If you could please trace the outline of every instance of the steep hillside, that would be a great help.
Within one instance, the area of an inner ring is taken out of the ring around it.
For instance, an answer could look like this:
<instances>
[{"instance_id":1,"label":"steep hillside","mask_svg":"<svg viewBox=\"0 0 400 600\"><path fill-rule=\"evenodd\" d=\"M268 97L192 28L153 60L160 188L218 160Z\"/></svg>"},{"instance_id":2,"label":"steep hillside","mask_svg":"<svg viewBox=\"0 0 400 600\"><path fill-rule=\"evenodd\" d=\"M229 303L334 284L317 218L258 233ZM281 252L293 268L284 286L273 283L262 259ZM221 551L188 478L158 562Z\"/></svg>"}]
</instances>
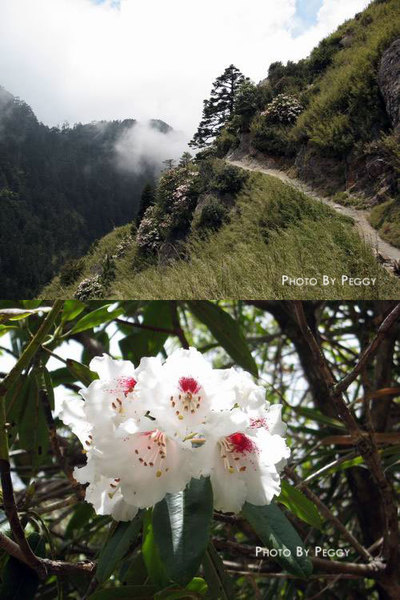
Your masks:
<instances>
[{"instance_id":1,"label":"steep hillside","mask_svg":"<svg viewBox=\"0 0 400 600\"><path fill-rule=\"evenodd\" d=\"M246 84L238 94L235 110L211 149L221 157L228 153L235 158L241 158L247 154L270 158L271 165L291 169L294 174L328 195L338 194L337 201L372 208L371 222L389 242L400 247L399 204L400 200L400 3L396 0L375 0L364 11L345 23L315 48L309 57L296 63L275 63L270 66L268 77L258 85Z\"/></svg>"},{"instance_id":2,"label":"steep hillside","mask_svg":"<svg viewBox=\"0 0 400 600\"><path fill-rule=\"evenodd\" d=\"M181 188L182 195L177 200L179 204L193 202L191 225L185 239L181 234L180 244L173 245L166 241L171 234L174 215L163 216L164 227L155 223L160 205L160 196L139 226L117 228L107 236L73 269L71 264L41 292L41 298L74 297L84 300L90 297L166 299L231 297L235 298L366 298L400 298L400 283L377 263L370 248L363 243L348 218L342 217L326 206L289 187L275 178L260 174L245 175L244 171L223 165L217 161L217 165L208 165L209 175L207 190L197 188L199 179L204 180L204 175L195 176L196 167L190 165L186 167L195 183L183 193L182 182L176 189ZM316 278L318 285L290 286L282 284L282 275L297 278ZM342 282L342 275L376 281L371 285L357 286ZM321 285L323 274L335 280L325 287ZM223 180L231 192L214 189ZM173 175L170 171L164 177L164 188ZM169 231L162 241L158 236L166 227ZM241 189L233 193L234 186Z\"/></svg>"},{"instance_id":3,"label":"steep hillside","mask_svg":"<svg viewBox=\"0 0 400 600\"><path fill-rule=\"evenodd\" d=\"M137 124L132 120L96 123L51 129L39 123L29 106L0 87L0 294L2 298L30 298L51 278L68 257L77 256L87 251L92 242L116 226L130 221L135 214L142 189L146 182L153 179L155 164L143 164L140 173L123 171L118 166L115 155L115 144L122 135ZM153 121L151 126L164 133L168 133L170 127L160 121Z\"/></svg>"}]
</instances>

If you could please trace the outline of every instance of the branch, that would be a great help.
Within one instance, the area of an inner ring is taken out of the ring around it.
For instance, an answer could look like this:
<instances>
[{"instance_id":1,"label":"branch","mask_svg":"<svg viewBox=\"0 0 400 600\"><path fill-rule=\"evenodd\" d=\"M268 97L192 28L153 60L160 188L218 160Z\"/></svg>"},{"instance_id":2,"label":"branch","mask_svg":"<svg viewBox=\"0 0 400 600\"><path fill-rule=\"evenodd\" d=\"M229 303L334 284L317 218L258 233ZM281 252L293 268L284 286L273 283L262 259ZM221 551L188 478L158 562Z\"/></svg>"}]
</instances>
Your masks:
<instances>
[{"instance_id":1,"label":"branch","mask_svg":"<svg viewBox=\"0 0 400 600\"><path fill-rule=\"evenodd\" d=\"M319 371L321 379L325 381L328 390L329 400L336 409L339 416L348 429L358 450L363 458L377 484L381 494L386 525L384 537L384 545L383 552L387 562L386 575L396 576L399 554L399 528L396 503L391 486L385 476L375 442L371 435L366 436L360 429L354 416L348 407L341 392L354 380L361 369L376 350L383 339L384 335L394 323L400 313L400 303L380 327L380 331L371 345L372 349L365 353L352 373L350 378L343 378L347 382L338 386L323 353L306 320L302 302L298 301L293 301L295 315L302 333L308 344L313 355L315 364Z\"/></svg>"},{"instance_id":2,"label":"branch","mask_svg":"<svg viewBox=\"0 0 400 600\"><path fill-rule=\"evenodd\" d=\"M28 368L34 356L47 336L50 332L63 305L63 301L56 301L45 319L32 339L26 347L15 365L0 385L0 473L3 496L3 504L6 515L10 524L11 530L20 550L25 562L38 573L41 578L45 577L47 573L46 567L40 559L36 557L26 540L24 530L19 519L15 501L10 471L9 453L6 422L6 417L5 396L10 386L14 384L24 369Z\"/></svg>"},{"instance_id":3,"label":"branch","mask_svg":"<svg viewBox=\"0 0 400 600\"><path fill-rule=\"evenodd\" d=\"M297 486L318 508L322 516L332 523L337 530L341 532L344 538L348 541L364 560L368 561L372 561L375 559L371 555L342 523L319 498L299 477L292 468L286 466L285 472Z\"/></svg>"},{"instance_id":4,"label":"branch","mask_svg":"<svg viewBox=\"0 0 400 600\"><path fill-rule=\"evenodd\" d=\"M8 554L19 560L35 570L39 576L46 574L65 575L79 573L94 573L97 565L93 562L85 562L71 563L63 561L58 561L40 558L37 557L38 566L34 566L29 562L18 544L17 544L7 536L0 533L0 547L4 549Z\"/></svg>"},{"instance_id":5,"label":"branch","mask_svg":"<svg viewBox=\"0 0 400 600\"><path fill-rule=\"evenodd\" d=\"M375 337L369 345L363 352L358 362L352 371L342 379L335 385L335 392L338 393L344 392L351 384L365 367L370 359L375 353L389 331L393 326L396 320L400 318L400 303L398 303L381 324Z\"/></svg>"},{"instance_id":6,"label":"branch","mask_svg":"<svg viewBox=\"0 0 400 600\"><path fill-rule=\"evenodd\" d=\"M172 300L171 305L172 322L174 329L175 335L178 337L183 349L189 349L189 344L180 323L178 312L177 302Z\"/></svg>"},{"instance_id":7,"label":"branch","mask_svg":"<svg viewBox=\"0 0 400 600\"><path fill-rule=\"evenodd\" d=\"M63 301L57 299L52 308L36 333L24 350L21 356L15 365L0 384L0 397L4 396L12 384L14 384L24 369L28 368L31 361L34 356L39 349L44 340L50 332L57 317L63 306Z\"/></svg>"}]
</instances>

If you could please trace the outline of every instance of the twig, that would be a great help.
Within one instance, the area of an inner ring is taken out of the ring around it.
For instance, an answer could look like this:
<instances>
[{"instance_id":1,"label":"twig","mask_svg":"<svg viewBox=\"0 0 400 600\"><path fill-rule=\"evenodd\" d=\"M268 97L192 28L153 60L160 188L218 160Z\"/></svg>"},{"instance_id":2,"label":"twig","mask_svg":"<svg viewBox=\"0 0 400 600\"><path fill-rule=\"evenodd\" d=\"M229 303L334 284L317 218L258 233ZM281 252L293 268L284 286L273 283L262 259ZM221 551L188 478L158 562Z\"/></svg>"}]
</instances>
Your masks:
<instances>
[{"instance_id":1,"label":"twig","mask_svg":"<svg viewBox=\"0 0 400 600\"><path fill-rule=\"evenodd\" d=\"M183 349L189 349L189 344L187 340L184 332L181 326L178 313L178 306L176 301L171 301L171 310L172 322L175 334L178 338L181 344Z\"/></svg>"},{"instance_id":2,"label":"twig","mask_svg":"<svg viewBox=\"0 0 400 600\"><path fill-rule=\"evenodd\" d=\"M319 498L301 479L291 467L286 467L285 472L297 486L318 508L320 513L335 526L336 529L341 532L344 538L348 541L364 560L371 561L375 560L372 555L371 555L342 523Z\"/></svg>"},{"instance_id":3,"label":"twig","mask_svg":"<svg viewBox=\"0 0 400 600\"><path fill-rule=\"evenodd\" d=\"M334 389L335 393L341 393L345 391L357 377L364 368L370 359L374 354L390 329L400 317L400 303L398 303L381 324L375 337L369 345L362 353L358 362L352 371L337 383L335 384Z\"/></svg>"},{"instance_id":4,"label":"twig","mask_svg":"<svg viewBox=\"0 0 400 600\"><path fill-rule=\"evenodd\" d=\"M376 482L380 491L386 523L384 538L383 554L387 562L385 577L392 579L397 577L397 568L399 556L399 526L397 516L397 507L391 486L385 476L378 451L371 435L365 436L360 429L354 416L347 406L342 393L354 380L383 340L384 336L400 315L400 305L399 303L382 324L376 337L370 345L351 374L343 379L338 386L323 353L306 320L302 302L298 301L293 301L295 315L304 337L313 355L314 362L320 373L320 377L326 383L330 401L336 409L339 416L351 434L358 449ZM400 586L397 582L393 583L400 594Z\"/></svg>"},{"instance_id":5,"label":"twig","mask_svg":"<svg viewBox=\"0 0 400 600\"><path fill-rule=\"evenodd\" d=\"M0 533L0 547L4 549L9 554L32 568L37 572L39 576L49 574L53 574L58 575L63 574L65 575L77 573L86 573L90 574L95 572L96 564L90 561L86 562L71 563L63 561L58 561L36 557L37 561L37 566L34 566L30 563L18 544L17 544L7 536Z\"/></svg>"}]
</instances>

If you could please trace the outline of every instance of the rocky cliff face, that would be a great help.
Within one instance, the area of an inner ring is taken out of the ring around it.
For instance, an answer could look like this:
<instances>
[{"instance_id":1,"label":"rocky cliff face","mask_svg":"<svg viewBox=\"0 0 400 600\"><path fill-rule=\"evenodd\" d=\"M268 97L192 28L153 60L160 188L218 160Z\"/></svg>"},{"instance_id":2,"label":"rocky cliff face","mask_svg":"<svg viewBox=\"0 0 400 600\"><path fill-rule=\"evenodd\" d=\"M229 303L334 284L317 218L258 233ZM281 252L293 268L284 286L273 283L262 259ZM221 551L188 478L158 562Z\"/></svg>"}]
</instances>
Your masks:
<instances>
[{"instance_id":1,"label":"rocky cliff face","mask_svg":"<svg viewBox=\"0 0 400 600\"><path fill-rule=\"evenodd\" d=\"M400 38L393 42L389 48L383 54L380 64L378 76L378 81L386 106L386 110L394 128L400 128Z\"/></svg>"}]
</instances>

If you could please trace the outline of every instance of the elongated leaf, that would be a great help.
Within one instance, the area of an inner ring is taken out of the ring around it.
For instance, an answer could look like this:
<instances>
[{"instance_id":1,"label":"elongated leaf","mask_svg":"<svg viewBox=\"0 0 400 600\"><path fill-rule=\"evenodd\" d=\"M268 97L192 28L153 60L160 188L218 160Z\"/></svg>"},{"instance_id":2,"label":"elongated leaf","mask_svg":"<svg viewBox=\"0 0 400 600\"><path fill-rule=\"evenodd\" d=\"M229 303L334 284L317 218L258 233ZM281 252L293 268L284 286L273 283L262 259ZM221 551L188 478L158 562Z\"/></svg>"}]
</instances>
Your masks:
<instances>
[{"instance_id":1,"label":"elongated leaf","mask_svg":"<svg viewBox=\"0 0 400 600\"><path fill-rule=\"evenodd\" d=\"M322 529L323 521L314 503L310 500L300 491L283 479L281 485L281 493L277 500L279 502L283 504L294 514L299 518L317 529Z\"/></svg>"},{"instance_id":2,"label":"elongated leaf","mask_svg":"<svg viewBox=\"0 0 400 600\"><path fill-rule=\"evenodd\" d=\"M111 311L108 310L112 304L107 304L83 316L73 327L70 332L71 335L84 331L109 322L123 314L123 308L121 307Z\"/></svg>"},{"instance_id":3,"label":"elongated leaf","mask_svg":"<svg viewBox=\"0 0 400 600\"><path fill-rule=\"evenodd\" d=\"M143 557L150 580L157 588L157 590L161 590L167 587L170 581L167 575L162 561L160 557L159 550L154 538L154 530L152 524L152 519L151 510L148 510L144 517L142 552Z\"/></svg>"},{"instance_id":4,"label":"elongated leaf","mask_svg":"<svg viewBox=\"0 0 400 600\"><path fill-rule=\"evenodd\" d=\"M80 381L86 386L90 385L91 382L99 378L98 374L90 370L87 366L80 363L72 359L67 359L66 364L68 370L74 378L74 381Z\"/></svg>"},{"instance_id":5,"label":"elongated leaf","mask_svg":"<svg viewBox=\"0 0 400 600\"><path fill-rule=\"evenodd\" d=\"M183 491L175 494L167 494L165 498L154 507L153 514L153 529L156 542L168 576L173 580L184 586L196 575L208 543L213 511L213 497L210 478L191 479L191 481Z\"/></svg>"},{"instance_id":6,"label":"elongated leaf","mask_svg":"<svg viewBox=\"0 0 400 600\"><path fill-rule=\"evenodd\" d=\"M255 376L258 376L258 370L245 339L238 324L229 314L216 304L208 301L189 301L188 305L191 311L200 321L206 325L212 334L220 344L237 364Z\"/></svg>"},{"instance_id":7,"label":"elongated leaf","mask_svg":"<svg viewBox=\"0 0 400 600\"><path fill-rule=\"evenodd\" d=\"M85 524L95 515L92 505L84 502L78 504L65 530L64 537L68 539L73 537L75 530L82 530Z\"/></svg>"},{"instance_id":8,"label":"elongated leaf","mask_svg":"<svg viewBox=\"0 0 400 600\"><path fill-rule=\"evenodd\" d=\"M131 600L129 599L142 600L153 600L156 589L154 586L125 586L118 588L112 588L98 591L91 595L88 600L115 600L124 599Z\"/></svg>"},{"instance_id":9,"label":"elongated leaf","mask_svg":"<svg viewBox=\"0 0 400 600\"><path fill-rule=\"evenodd\" d=\"M113 534L100 552L96 574L97 580L101 583L107 580L113 572L119 561L123 558L137 538L142 524L142 513L140 513L130 522L120 522L116 528Z\"/></svg>"},{"instance_id":10,"label":"elongated leaf","mask_svg":"<svg viewBox=\"0 0 400 600\"><path fill-rule=\"evenodd\" d=\"M85 304L77 300L66 300L64 304L61 321L63 323L73 320L81 314L85 310L86 306Z\"/></svg>"},{"instance_id":11,"label":"elongated leaf","mask_svg":"<svg viewBox=\"0 0 400 600\"><path fill-rule=\"evenodd\" d=\"M234 598L233 585L229 576L225 571L222 560L211 542L203 559L204 576L208 585L209 595L212 600L230 600Z\"/></svg>"},{"instance_id":12,"label":"elongated leaf","mask_svg":"<svg viewBox=\"0 0 400 600\"><path fill-rule=\"evenodd\" d=\"M132 333L121 340L119 344L123 358L131 360L136 366L143 356L155 356L161 351L169 334L163 331L149 330L131 327ZM149 303L143 312L143 325L155 328L168 329L172 330L172 320L170 303L166 301L155 301Z\"/></svg>"},{"instance_id":13,"label":"elongated leaf","mask_svg":"<svg viewBox=\"0 0 400 600\"><path fill-rule=\"evenodd\" d=\"M302 541L297 532L280 509L274 504L263 506L256 506L249 503L245 503L242 512L255 531L266 548L278 550L277 555L274 559L277 562L288 572L297 576L307 578L312 572L312 564L308 557L305 556L305 549Z\"/></svg>"},{"instance_id":14,"label":"elongated leaf","mask_svg":"<svg viewBox=\"0 0 400 600\"><path fill-rule=\"evenodd\" d=\"M39 392L38 379L40 372L36 370L31 372L29 379L29 391L26 405L21 416L21 420L18 424L19 437L21 447L29 452L31 459L31 464L36 467L47 459L47 453L49 446L49 435L47 423L42 404L40 400Z\"/></svg>"},{"instance_id":15,"label":"elongated leaf","mask_svg":"<svg viewBox=\"0 0 400 600\"><path fill-rule=\"evenodd\" d=\"M49 312L51 307L43 307L41 308L33 309L33 310L13 308L6 308L0 310L0 323L12 321L17 321L38 313L41 312Z\"/></svg>"}]
</instances>

